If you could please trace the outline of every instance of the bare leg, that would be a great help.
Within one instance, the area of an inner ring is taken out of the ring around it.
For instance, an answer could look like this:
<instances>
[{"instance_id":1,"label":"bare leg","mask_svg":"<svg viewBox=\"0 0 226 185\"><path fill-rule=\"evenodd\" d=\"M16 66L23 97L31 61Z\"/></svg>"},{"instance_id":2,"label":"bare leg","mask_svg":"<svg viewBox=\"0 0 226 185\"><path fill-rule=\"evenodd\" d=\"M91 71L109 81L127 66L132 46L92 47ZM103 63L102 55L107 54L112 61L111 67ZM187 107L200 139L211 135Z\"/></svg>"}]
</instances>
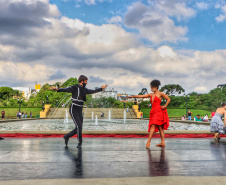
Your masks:
<instances>
[{"instance_id":1,"label":"bare leg","mask_svg":"<svg viewBox=\"0 0 226 185\"><path fill-rule=\"evenodd\" d=\"M161 143L155 146L161 147L165 147L165 139L164 141L165 137L164 139L164 133L162 125L160 126L158 126L159 131L160 133L161 139Z\"/></svg>"},{"instance_id":2,"label":"bare leg","mask_svg":"<svg viewBox=\"0 0 226 185\"><path fill-rule=\"evenodd\" d=\"M219 133L215 133L214 140L217 141L218 136L219 138Z\"/></svg>"},{"instance_id":3,"label":"bare leg","mask_svg":"<svg viewBox=\"0 0 226 185\"><path fill-rule=\"evenodd\" d=\"M150 132L148 140L146 146L146 148L150 147L150 145L151 139L155 131L155 125L151 125L150 130Z\"/></svg>"},{"instance_id":4,"label":"bare leg","mask_svg":"<svg viewBox=\"0 0 226 185\"><path fill-rule=\"evenodd\" d=\"M221 138L219 132L218 134L218 138L217 136L218 142Z\"/></svg>"}]
</instances>

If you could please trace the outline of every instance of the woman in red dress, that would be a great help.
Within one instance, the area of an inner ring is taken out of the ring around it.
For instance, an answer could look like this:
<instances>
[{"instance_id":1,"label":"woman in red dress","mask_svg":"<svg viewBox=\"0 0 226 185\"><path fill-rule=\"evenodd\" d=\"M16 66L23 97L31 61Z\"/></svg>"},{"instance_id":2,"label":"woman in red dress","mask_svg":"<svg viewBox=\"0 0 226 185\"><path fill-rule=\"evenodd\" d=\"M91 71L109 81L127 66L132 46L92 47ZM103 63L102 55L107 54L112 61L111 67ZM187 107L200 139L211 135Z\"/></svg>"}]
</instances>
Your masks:
<instances>
[{"instance_id":1,"label":"woman in red dress","mask_svg":"<svg viewBox=\"0 0 226 185\"><path fill-rule=\"evenodd\" d=\"M150 83L151 87L151 91L154 93L150 93L146 95L141 95L131 96L127 98L150 98L152 108L150 112L149 125L148 131L149 133L149 137L146 146L147 148L151 146L150 145L151 139L154 133L159 131L160 133L161 139L161 143L155 146L161 147L165 147L164 132L165 129L166 131L169 125L169 120L166 107L167 107L171 100L167 95L162 92L158 91L159 87L161 84L159 80L154 80ZM161 102L162 98L166 99L167 100L165 105L163 106L161 106Z\"/></svg>"}]
</instances>

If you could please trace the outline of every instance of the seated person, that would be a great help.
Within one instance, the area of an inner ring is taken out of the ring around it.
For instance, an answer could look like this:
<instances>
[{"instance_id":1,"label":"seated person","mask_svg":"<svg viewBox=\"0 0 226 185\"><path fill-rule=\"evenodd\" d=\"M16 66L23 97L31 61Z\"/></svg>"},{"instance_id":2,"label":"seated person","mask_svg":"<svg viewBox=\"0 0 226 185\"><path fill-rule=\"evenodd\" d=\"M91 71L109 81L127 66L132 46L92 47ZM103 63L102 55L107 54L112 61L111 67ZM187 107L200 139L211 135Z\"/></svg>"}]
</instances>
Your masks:
<instances>
[{"instance_id":1,"label":"seated person","mask_svg":"<svg viewBox=\"0 0 226 185\"><path fill-rule=\"evenodd\" d=\"M199 114L195 117L195 121L202 121L202 120Z\"/></svg>"},{"instance_id":2,"label":"seated person","mask_svg":"<svg viewBox=\"0 0 226 185\"><path fill-rule=\"evenodd\" d=\"M186 120L186 116L184 114L181 119L182 120Z\"/></svg>"},{"instance_id":3,"label":"seated person","mask_svg":"<svg viewBox=\"0 0 226 185\"><path fill-rule=\"evenodd\" d=\"M208 116L207 114L206 114L203 119L203 121L208 122L209 121Z\"/></svg>"}]
</instances>

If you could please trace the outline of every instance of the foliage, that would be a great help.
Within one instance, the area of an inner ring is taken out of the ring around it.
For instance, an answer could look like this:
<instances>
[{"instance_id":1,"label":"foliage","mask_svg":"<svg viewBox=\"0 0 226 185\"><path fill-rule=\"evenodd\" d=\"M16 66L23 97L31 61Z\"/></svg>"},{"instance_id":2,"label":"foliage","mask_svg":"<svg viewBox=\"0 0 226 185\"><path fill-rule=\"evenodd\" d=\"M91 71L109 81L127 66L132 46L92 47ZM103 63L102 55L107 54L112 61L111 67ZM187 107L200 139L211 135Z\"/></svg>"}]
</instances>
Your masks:
<instances>
[{"instance_id":1,"label":"foliage","mask_svg":"<svg viewBox=\"0 0 226 185\"><path fill-rule=\"evenodd\" d=\"M167 109L167 110L169 117L177 117L181 118L182 116L186 114L186 109L169 109L171 108ZM201 117L204 117L206 113L207 115L208 113L209 118L211 113L210 111L202 110L194 109L190 109L193 114L192 113L192 118L198 114L200 114ZM141 109L141 110L146 118L149 118L151 108L145 108Z\"/></svg>"},{"instance_id":2,"label":"foliage","mask_svg":"<svg viewBox=\"0 0 226 185\"><path fill-rule=\"evenodd\" d=\"M211 111L216 110L216 108L220 106L222 102L226 102L226 87L221 88L216 88L205 94L199 94L195 92L189 93L190 96L187 102L187 109L197 109ZM65 100L70 99L71 93L62 93L64 92L59 93L55 91L49 89L51 85L47 83L43 85L39 92L35 95L31 95L30 99L26 103L23 99L21 106L22 108L27 107L41 108L44 100L45 104L48 100L52 107L56 106L57 102L60 105L61 100ZM162 87L160 90L168 94L171 99L171 101L167 108L173 108L186 109L186 101L183 96L172 96L176 93L180 94L185 91L180 85L176 84L170 84ZM13 96L22 97L20 92L9 87L0 87L0 107L18 107L17 99L13 99ZM93 99L91 95L87 95L87 99L86 103L89 108L92 104L92 107L107 107L105 108L113 107L124 108L124 103L117 100L111 97L105 97L97 99ZM62 83L57 81L54 85L58 85L62 88L68 87L78 83L77 78L69 78L66 82ZM141 108L148 108L150 104L150 101L142 101L140 105ZM129 107L131 108L134 103L132 102L126 102L125 107ZM143 88L139 94L147 94L147 89ZM163 104L166 102L162 102L162 106Z\"/></svg>"},{"instance_id":3,"label":"foliage","mask_svg":"<svg viewBox=\"0 0 226 185\"><path fill-rule=\"evenodd\" d=\"M148 93L147 88L143 88L139 94L137 95L144 95Z\"/></svg>"},{"instance_id":4,"label":"foliage","mask_svg":"<svg viewBox=\"0 0 226 185\"><path fill-rule=\"evenodd\" d=\"M6 119L7 118L16 118L17 113L18 109L18 107L16 108L0 108L0 111L4 110L5 112ZM27 112L27 116L30 117L30 110L32 113L32 117L34 118L38 117L36 116L39 115L41 110L43 109L40 108L21 108L21 112L25 112L23 113Z\"/></svg>"},{"instance_id":5,"label":"foliage","mask_svg":"<svg viewBox=\"0 0 226 185\"><path fill-rule=\"evenodd\" d=\"M14 96L18 96L19 97L23 94L21 93L17 90L15 90L9 87L0 87L0 99L6 100L10 100L8 99Z\"/></svg>"},{"instance_id":6,"label":"foliage","mask_svg":"<svg viewBox=\"0 0 226 185\"><path fill-rule=\"evenodd\" d=\"M69 79L60 86L62 88L64 88L69 87L73 85L78 84L78 82L77 78L70 77L72 78Z\"/></svg>"},{"instance_id":7,"label":"foliage","mask_svg":"<svg viewBox=\"0 0 226 185\"><path fill-rule=\"evenodd\" d=\"M164 86L159 90L162 92L163 92L168 95L172 95L176 93L181 94L182 92L186 92L185 91L179 84L169 84Z\"/></svg>"}]
</instances>

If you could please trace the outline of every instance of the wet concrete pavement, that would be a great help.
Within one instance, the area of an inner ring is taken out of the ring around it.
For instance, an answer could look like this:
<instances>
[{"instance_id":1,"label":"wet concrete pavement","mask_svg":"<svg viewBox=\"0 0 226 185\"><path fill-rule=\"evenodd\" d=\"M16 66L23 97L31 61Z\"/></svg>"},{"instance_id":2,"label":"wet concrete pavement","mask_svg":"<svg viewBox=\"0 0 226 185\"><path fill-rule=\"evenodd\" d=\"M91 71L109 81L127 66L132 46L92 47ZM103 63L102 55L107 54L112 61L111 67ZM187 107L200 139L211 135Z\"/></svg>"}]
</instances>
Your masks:
<instances>
[{"instance_id":1,"label":"wet concrete pavement","mask_svg":"<svg viewBox=\"0 0 226 185\"><path fill-rule=\"evenodd\" d=\"M76 138L70 139L68 148L65 147L63 138L28 138L20 139L15 138L13 139L0 140L0 180L15 180L38 179L61 179L84 178L110 178L133 177L173 176L226 176L226 139L222 139L221 143L217 143L209 139L191 139L167 138L165 148L160 148L154 146L159 143L160 139L153 139L150 150L145 149L146 139L134 138L84 138L83 149L76 149L77 143Z\"/></svg>"}]
</instances>

